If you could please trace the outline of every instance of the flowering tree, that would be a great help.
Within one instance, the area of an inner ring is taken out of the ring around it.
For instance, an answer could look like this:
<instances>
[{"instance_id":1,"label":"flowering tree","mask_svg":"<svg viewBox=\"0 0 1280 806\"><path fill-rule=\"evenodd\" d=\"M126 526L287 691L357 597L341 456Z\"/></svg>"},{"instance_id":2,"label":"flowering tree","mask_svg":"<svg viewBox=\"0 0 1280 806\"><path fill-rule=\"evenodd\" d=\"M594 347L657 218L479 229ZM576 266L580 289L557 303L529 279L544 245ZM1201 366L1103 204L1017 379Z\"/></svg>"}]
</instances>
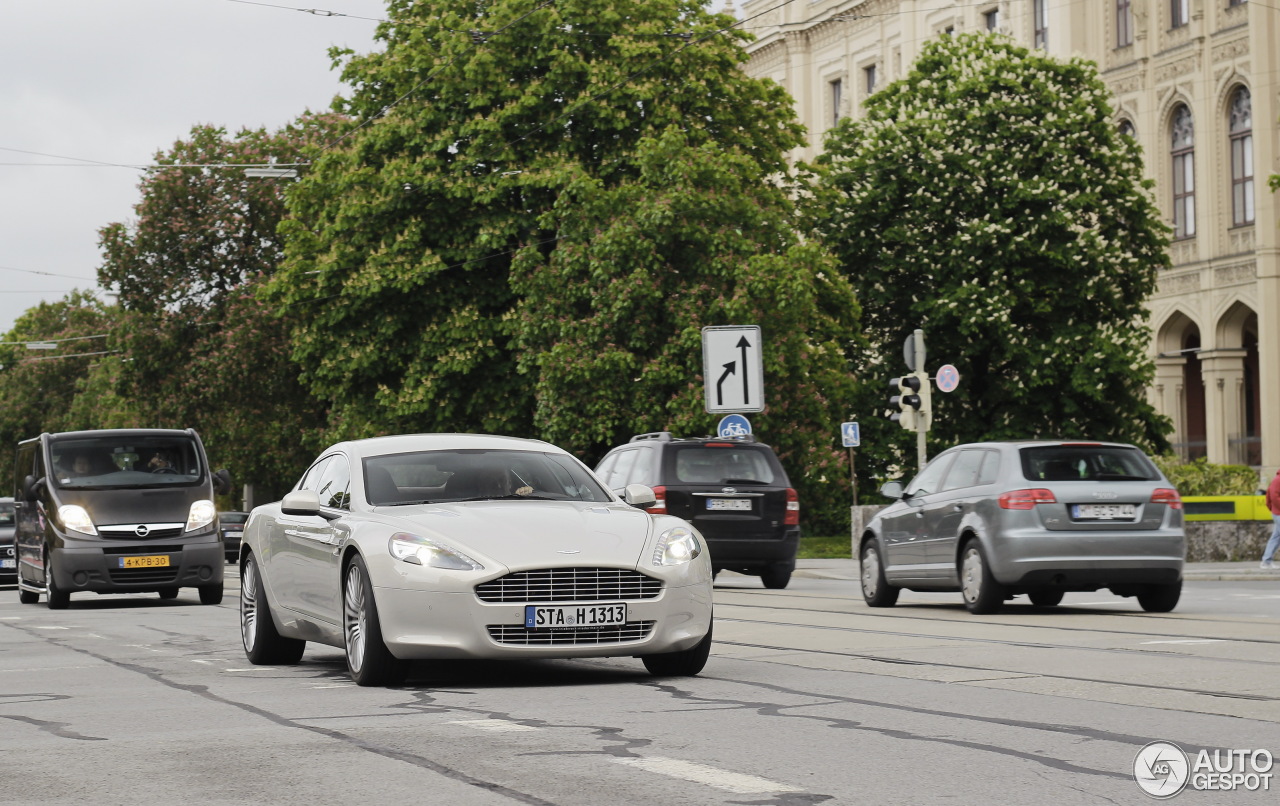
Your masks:
<instances>
[{"instance_id":1,"label":"flowering tree","mask_svg":"<svg viewBox=\"0 0 1280 806\"><path fill-rule=\"evenodd\" d=\"M890 377L906 372L897 359L906 336L917 326L925 331L930 370L946 362L957 366L963 380L954 394L933 394L935 417L930 438L941 446L982 439L1061 437L1123 440L1164 451L1169 425L1146 401L1145 390L1153 375L1144 305L1167 259L1167 231L1152 201L1135 142L1116 131L1106 89L1092 64L1076 59L1064 63L999 36L973 34L941 37L927 45L909 74L868 99L864 118L845 122L829 136L811 208L815 232L834 250L859 293L872 350L860 363L877 381L862 388L863 411L885 411ZM907 435L880 416L867 418L871 440L906 442ZM889 454L879 458L881 468L895 459Z\"/></svg>"}]
</instances>

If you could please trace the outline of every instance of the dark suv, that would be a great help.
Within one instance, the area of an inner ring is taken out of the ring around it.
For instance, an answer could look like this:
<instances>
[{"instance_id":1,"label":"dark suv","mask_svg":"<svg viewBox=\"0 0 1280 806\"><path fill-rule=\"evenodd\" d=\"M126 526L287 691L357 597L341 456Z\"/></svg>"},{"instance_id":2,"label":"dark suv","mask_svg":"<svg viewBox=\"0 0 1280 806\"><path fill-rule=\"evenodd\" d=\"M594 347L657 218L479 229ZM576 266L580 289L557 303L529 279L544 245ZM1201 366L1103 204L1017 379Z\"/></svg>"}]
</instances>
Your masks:
<instances>
[{"instance_id":1,"label":"dark suv","mask_svg":"<svg viewBox=\"0 0 1280 806\"><path fill-rule=\"evenodd\" d=\"M749 437L676 439L667 431L635 435L628 444L613 448L598 465L595 472L607 486L618 492L631 483L651 486L658 500L649 513L669 513L692 523L709 545L713 571L727 570L761 577L766 588L785 589L794 569L800 534L798 497L772 448Z\"/></svg>"}]
</instances>

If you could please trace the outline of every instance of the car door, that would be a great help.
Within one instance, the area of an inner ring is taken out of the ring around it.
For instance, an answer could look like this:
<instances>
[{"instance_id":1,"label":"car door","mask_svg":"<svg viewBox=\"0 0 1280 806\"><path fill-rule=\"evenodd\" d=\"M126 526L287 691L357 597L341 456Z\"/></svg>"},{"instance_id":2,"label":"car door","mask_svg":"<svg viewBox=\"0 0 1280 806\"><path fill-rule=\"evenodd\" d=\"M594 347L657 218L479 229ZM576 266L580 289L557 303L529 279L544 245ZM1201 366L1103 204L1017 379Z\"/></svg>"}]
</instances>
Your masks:
<instances>
[{"instance_id":1,"label":"car door","mask_svg":"<svg viewBox=\"0 0 1280 806\"><path fill-rule=\"evenodd\" d=\"M305 578L304 568L306 561L297 553L311 545L301 538L317 519L281 513L273 521L265 525L266 534L262 536L263 544L261 563L264 570L264 580L271 600L280 607L296 612L301 612L301 600L304 595L300 588ZM332 459L332 455L326 455L313 464L304 474L295 490L312 490L318 493L319 481L324 470Z\"/></svg>"},{"instance_id":2,"label":"car door","mask_svg":"<svg viewBox=\"0 0 1280 806\"><path fill-rule=\"evenodd\" d=\"M340 517L303 516L295 517L293 526L287 533L294 562L294 576L296 583L296 610L305 616L334 625L341 621L341 600L340 548L345 530L341 514L347 511L351 472L348 457L336 452L325 465L316 482L316 489L323 512Z\"/></svg>"},{"instance_id":3,"label":"car door","mask_svg":"<svg viewBox=\"0 0 1280 806\"><path fill-rule=\"evenodd\" d=\"M983 463L988 451L977 448L961 449L949 468L938 493L930 497L924 509L924 519L929 536L925 543L925 556L929 574L939 576L955 575L959 535L967 513L971 513L975 504L974 497Z\"/></svg>"},{"instance_id":4,"label":"car door","mask_svg":"<svg viewBox=\"0 0 1280 806\"><path fill-rule=\"evenodd\" d=\"M955 454L948 452L936 457L907 487L901 500L902 505L890 516L882 518L886 568L886 574L898 579L912 579L927 578L926 566L926 543L928 536L925 518L925 508L938 489Z\"/></svg>"}]
</instances>

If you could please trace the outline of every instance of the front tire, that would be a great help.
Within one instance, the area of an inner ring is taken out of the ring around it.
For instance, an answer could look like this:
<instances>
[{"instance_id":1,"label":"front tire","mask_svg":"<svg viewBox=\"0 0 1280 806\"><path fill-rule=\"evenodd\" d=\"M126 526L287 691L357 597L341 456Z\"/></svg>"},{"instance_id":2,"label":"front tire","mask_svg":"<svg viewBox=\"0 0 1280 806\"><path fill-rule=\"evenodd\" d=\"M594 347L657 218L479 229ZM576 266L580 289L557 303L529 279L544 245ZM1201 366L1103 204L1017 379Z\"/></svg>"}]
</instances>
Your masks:
<instances>
[{"instance_id":1,"label":"front tire","mask_svg":"<svg viewBox=\"0 0 1280 806\"><path fill-rule=\"evenodd\" d=\"M344 641L349 672L353 680L360 686L392 685L404 681L408 664L392 655L383 641L379 618L368 573L362 558L354 556L344 574L343 603Z\"/></svg>"},{"instance_id":2,"label":"front tire","mask_svg":"<svg viewBox=\"0 0 1280 806\"><path fill-rule=\"evenodd\" d=\"M53 571L52 554L47 552L45 556L45 574L46 604L48 609L55 610L67 609L69 605L69 593L58 588L56 584Z\"/></svg>"},{"instance_id":3,"label":"front tire","mask_svg":"<svg viewBox=\"0 0 1280 806\"><path fill-rule=\"evenodd\" d=\"M977 540L971 540L966 546L962 554L960 578L965 606L971 613L979 615L995 613L1002 607L1005 599L1005 589L992 575L981 546Z\"/></svg>"},{"instance_id":4,"label":"front tire","mask_svg":"<svg viewBox=\"0 0 1280 806\"><path fill-rule=\"evenodd\" d=\"M655 676L695 676L702 671L709 657L712 641L712 625L708 624L708 632L700 642L688 650L642 656L642 660L649 673Z\"/></svg>"},{"instance_id":5,"label":"front tire","mask_svg":"<svg viewBox=\"0 0 1280 806\"><path fill-rule=\"evenodd\" d=\"M861 585L865 602L871 607L893 607L899 598L900 589L887 583L877 547L873 541L868 541L863 546L860 557Z\"/></svg>"},{"instance_id":6,"label":"front tire","mask_svg":"<svg viewBox=\"0 0 1280 806\"><path fill-rule=\"evenodd\" d=\"M1182 583L1179 579L1178 582L1166 585L1152 585L1137 594L1138 602L1144 611L1161 613L1170 612L1175 608L1180 598Z\"/></svg>"},{"instance_id":7,"label":"front tire","mask_svg":"<svg viewBox=\"0 0 1280 806\"><path fill-rule=\"evenodd\" d=\"M252 553L246 557L242 574L240 612L242 643L249 661L256 665L295 665L301 658L305 649L305 641L281 636L275 627L256 559Z\"/></svg>"},{"instance_id":8,"label":"front tire","mask_svg":"<svg viewBox=\"0 0 1280 806\"><path fill-rule=\"evenodd\" d=\"M769 566L762 572L761 577L764 587L768 589L785 589L789 583L793 569L785 566Z\"/></svg>"},{"instance_id":9,"label":"front tire","mask_svg":"<svg viewBox=\"0 0 1280 806\"><path fill-rule=\"evenodd\" d=\"M224 594L224 583L220 582L215 584L199 586L198 588L201 604L206 605L217 605L222 602Z\"/></svg>"}]
</instances>

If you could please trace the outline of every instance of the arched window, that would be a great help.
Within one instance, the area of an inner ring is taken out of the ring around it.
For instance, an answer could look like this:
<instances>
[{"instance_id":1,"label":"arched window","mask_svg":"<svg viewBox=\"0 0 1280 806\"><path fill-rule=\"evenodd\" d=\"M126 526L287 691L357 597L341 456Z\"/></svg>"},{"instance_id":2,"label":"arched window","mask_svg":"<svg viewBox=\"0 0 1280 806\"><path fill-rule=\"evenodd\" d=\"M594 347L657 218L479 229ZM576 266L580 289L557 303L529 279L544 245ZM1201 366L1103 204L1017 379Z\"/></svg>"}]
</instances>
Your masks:
<instances>
[{"instance_id":1,"label":"arched window","mask_svg":"<svg viewBox=\"0 0 1280 806\"><path fill-rule=\"evenodd\" d=\"M1234 94L1230 108L1229 129L1231 160L1233 226L1239 226L1253 223L1255 207L1251 106L1251 95L1247 88L1241 87Z\"/></svg>"},{"instance_id":2,"label":"arched window","mask_svg":"<svg viewBox=\"0 0 1280 806\"><path fill-rule=\"evenodd\" d=\"M1120 134L1133 138L1136 137L1136 129L1133 123L1127 119L1122 119L1118 125L1118 130Z\"/></svg>"},{"instance_id":3,"label":"arched window","mask_svg":"<svg viewBox=\"0 0 1280 806\"><path fill-rule=\"evenodd\" d=\"M1172 159L1174 239L1194 237L1195 233L1194 133L1191 113L1185 105L1181 105L1175 110L1172 120L1171 155Z\"/></svg>"}]
</instances>

